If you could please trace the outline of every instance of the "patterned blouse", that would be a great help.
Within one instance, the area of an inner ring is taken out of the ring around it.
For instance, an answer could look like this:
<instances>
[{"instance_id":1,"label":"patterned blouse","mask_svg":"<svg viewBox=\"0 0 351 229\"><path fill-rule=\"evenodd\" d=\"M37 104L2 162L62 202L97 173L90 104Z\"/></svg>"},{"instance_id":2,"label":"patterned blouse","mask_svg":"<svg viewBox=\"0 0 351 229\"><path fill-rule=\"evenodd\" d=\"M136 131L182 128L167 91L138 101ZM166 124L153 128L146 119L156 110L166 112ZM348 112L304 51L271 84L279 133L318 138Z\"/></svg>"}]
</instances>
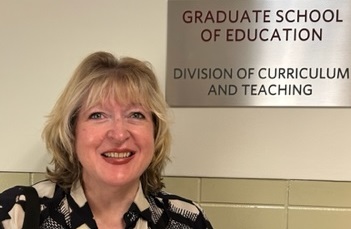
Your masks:
<instances>
[{"instance_id":1,"label":"patterned blouse","mask_svg":"<svg viewBox=\"0 0 351 229\"><path fill-rule=\"evenodd\" d=\"M126 229L212 229L211 225L204 214L202 209L195 203L191 201L175 195L172 195L162 191L155 195L145 196L140 184L139 189L134 201L124 216L124 220L126 225ZM45 181L35 184L34 186L38 193L41 205L40 224L40 229L64 229L68 228L91 229L98 229L90 208L88 204L82 187L80 183L75 184L69 192L66 192L56 184L49 181ZM0 229L21 229L25 213L23 209L25 198L18 187L13 187L0 194Z\"/></svg>"}]
</instances>

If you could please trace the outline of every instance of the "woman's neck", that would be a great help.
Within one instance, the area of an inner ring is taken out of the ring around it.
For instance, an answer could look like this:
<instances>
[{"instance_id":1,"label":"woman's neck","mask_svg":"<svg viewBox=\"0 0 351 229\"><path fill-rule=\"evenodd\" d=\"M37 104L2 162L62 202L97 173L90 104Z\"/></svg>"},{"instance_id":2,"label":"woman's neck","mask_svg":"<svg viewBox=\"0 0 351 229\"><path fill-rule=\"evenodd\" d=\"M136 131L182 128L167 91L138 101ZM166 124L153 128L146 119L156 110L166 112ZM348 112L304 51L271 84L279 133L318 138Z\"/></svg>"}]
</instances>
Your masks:
<instances>
[{"instance_id":1,"label":"woman's neck","mask_svg":"<svg viewBox=\"0 0 351 229\"><path fill-rule=\"evenodd\" d=\"M89 182L84 182L83 186L86 197L99 229L108 228L124 228L123 215L127 212L135 197L139 187L139 183L128 185L121 187L100 186L97 184L92 184L88 181Z\"/></svg>"}]
</instances>

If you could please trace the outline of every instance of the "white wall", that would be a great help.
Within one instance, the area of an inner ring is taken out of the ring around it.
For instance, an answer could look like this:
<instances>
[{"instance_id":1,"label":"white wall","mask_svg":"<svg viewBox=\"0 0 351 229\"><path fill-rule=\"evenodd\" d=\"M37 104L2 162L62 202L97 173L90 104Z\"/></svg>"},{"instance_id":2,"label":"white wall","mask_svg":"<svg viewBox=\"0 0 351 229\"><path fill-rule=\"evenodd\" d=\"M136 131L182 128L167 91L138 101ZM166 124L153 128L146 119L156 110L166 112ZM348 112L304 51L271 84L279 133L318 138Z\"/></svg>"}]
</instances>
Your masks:
<instances>
[{"instance_id":1,"label":"white wall","mask_svg":"<svg viewBox=\"0 0 351 229\"><path fill-rule=\"evenodd\" d=\"M0 171L43 171L49 159L40 137L45 118L77 64L89 53L100 50L110 51L119 56L131 56L150 61L158 74L163 91L165 86L167 7L167 0L158 0L146 1L142 0L64 1L49 1L43 0L23 1L1 0L0 5L0 28L1 34L0 51L0 110ZM171 110L175 119L172 127L174 142L172 153L173 163L169 165L166 171L168 175L272 178L288 178L338 180L351 180L351 140L351 109L342 108L175 108Z\"/></svg>"},{"instance_id":2,"label":"white wall","mask_svg":"<svg viewBox=\"0 0 351 229\"><path fill-rule=\"evenodd\" d=\"M0 90L0 135L1 143L0 170L5 171L43 171L48 160L40 135L46 117L74 69L85 56L92 52L102 50L109 51L119 56L131 56L150 61L154 66L156 72L159 76L163 89L165 84L164 78L166 55L166 2L161 0L151 2L147 1L118 1L114 0L92 1L79 0L73 1L49 1L43 0L23 1L1 0L0 5L0 31L1 35L0 50L0 75L1 79Z\"/></svg>"}]
</instances>

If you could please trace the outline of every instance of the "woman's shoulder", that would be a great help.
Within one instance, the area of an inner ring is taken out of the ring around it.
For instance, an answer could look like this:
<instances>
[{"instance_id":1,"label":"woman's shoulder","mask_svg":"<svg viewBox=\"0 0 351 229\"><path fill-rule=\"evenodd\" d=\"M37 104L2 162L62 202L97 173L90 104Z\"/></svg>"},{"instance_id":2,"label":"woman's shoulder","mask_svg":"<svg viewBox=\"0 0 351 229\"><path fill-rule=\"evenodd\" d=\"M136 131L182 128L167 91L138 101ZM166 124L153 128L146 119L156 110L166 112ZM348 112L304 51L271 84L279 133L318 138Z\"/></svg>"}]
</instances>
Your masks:
<instances>
[{"instance_id":1,"label":"woman's shoulder","mask_svg":"<svg viewBox=\"0 0 351 229\"><path fill-rule=\"evenodd\" d=\"M27 195L31 195L35 196L36 195L32 187L30 186L16 186L9 188L0 193L0 225L5 225L13 223L21 223L23 220L24 216L24 212ZM9 228L7 225L5 228Z\"/></svg>"},{"instance_id":2,"label":"woman's shoulder","mask_svg":"<svg viewBox=\"0 0 351 229\"><path fill-rule=\"evenodd\" d=\"M161 201L165 205L173 207L172 209L184 209L194 213L199 214L202 210L202 208L195 202L194 201L184 197L180 196L176 194L171 193L164 191L159 191L154 197Z\"/></svg>"},{"instance_id":3,"label":"woman's shoulder","mask_svg":"<svg viewBox=\"0 0 351 229\"><path fill-rule=\"evenodd\" d=\"M1 212L13 205L20 200L19 198L23 193L22 186L15 186L10 188L9 188L0 193L0 218L1 216Z\"/></svg>"},{"instance_id":4,"label":"woman's shoulder","mask_svg":"<svg viewBox=\"0 0 351 229\"><path fill-rule=\"evenodd\" d=\"M32 186L17 186L11 187L7 189L0 193L0 221L4 214L8 215L7 214L7 212L11 210L16 204L23 205L25 201L25 197L26 189L33 187L36 191L38 193L38 197L41 198L45 197L52 198L55 192L56 186L53 182L46 180L37 183Z\"/></svg>"},{"instance_id":5,"label":"woman's shoulder","mask_svg":"<svg viewBox=\"0 0 351 229\"><path fill-rule=\"evenodd\" d=\"M33 199L35 199L36 194L33 189L34 188L38 195L39 204L43 205L41 209L46 209L50 205L54 204L59 203L63 196L62 194L63 192L58 185L48 180L44 180L37 183L32 186L15 186L7 189L0 194L0 228L2 228L1 225L5 228L14 228L10 225L21 225L24 219L27 200L27 197L31 199L34 205Z\"/></svg>"},{"instance_id":6,"label":"woman's shoulder","mask_svg":"<svg viewBox=\"0 0 351 229\"><path fill-rule=\"evenodd\" d=\"M187 198L178 195L163 191L161 191L151 196L150 195L149 199L151 211L152 213L158 212L167 213L161 215L166 215L171 217L173 221L179 221L180 225L192 226L192 228L206 228L211 229L212 227L208 220L207 216L206 216L202 207L197 203Z\"/></svg>"}]
</instances>

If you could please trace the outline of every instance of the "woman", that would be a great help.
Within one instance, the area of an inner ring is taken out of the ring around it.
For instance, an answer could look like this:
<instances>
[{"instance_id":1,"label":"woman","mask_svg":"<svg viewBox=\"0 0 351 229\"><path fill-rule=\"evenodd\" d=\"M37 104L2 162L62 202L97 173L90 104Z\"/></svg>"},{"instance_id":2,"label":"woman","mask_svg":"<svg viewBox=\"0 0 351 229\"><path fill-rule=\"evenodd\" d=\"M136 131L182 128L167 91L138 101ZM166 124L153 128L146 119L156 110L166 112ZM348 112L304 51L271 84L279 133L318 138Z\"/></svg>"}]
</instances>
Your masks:
<instances>
[{"instance_id":1,"label":"woman","mask_svg":"<svg viewBox=\"0 0 351 229\"><path fill-rule=\"evenodd\" d=\"M76 70L50 114L43 132L43 137L49 150L53 155L52 166L47 168L48 180L37 183L34 187L38 193L41 206L40 219L40 228L161 228L212 228L199 206L192 202L183 198L165 193L161 190L164 186L161 175L167 162L170 145L170 135L167 117L167 106L154 74L150 67L144 62L131 58L116 59L111 53L97 52L86 57ZM12 188L0 195L0 218L3 228L21 228L25 214L22 207L25 201L20 188Z\"/></svg>"}]
</instances>

